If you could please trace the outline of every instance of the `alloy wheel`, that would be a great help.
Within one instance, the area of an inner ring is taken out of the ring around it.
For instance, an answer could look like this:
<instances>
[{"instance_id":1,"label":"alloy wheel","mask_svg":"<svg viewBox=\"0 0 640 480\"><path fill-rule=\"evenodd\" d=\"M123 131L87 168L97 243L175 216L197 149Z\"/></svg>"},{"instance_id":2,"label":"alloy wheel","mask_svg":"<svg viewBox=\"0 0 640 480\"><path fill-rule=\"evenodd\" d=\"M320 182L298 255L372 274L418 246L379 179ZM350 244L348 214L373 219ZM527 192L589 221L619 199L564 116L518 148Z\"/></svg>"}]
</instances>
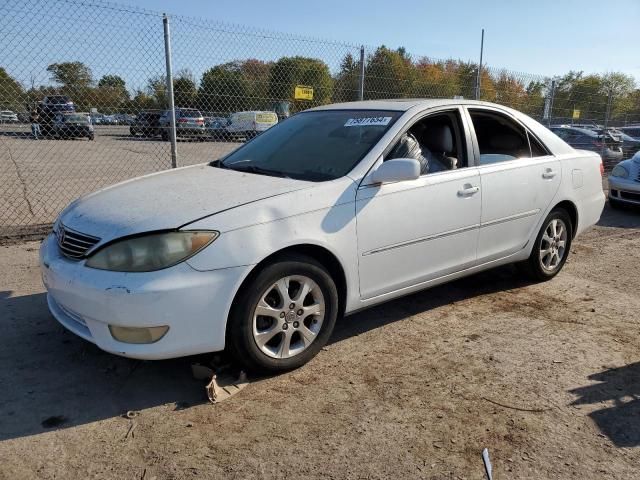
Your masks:
<instances>
[{"instance_id":1,"label":"alloy wheel","mask_svg":"<svg viewBox=\"0 0 640 480\"><path fill-rule=\"evenodd\" d=\"M543 269L548 272L554 272L561 264L566 254L567 236L567 227L562 219L554 218L548 224L541 238L539 256L540 263Z\"/></svg>"},{"instance_id":2,"label":"alloy wheel","mask_svg":"<svg viewBox=\"0 0 640 480\"><path fill-rule=\"evenodd\" d=\"M253 339L262 352L270 357L279 359L290 358L299 354L308 348L315 340L321 329L325 316L325 300L322 291L316 282L306 276L296 275L282 278L270 286L260 295L260 299L254 309L253 320Z\"/></svg>"}]
</instances>

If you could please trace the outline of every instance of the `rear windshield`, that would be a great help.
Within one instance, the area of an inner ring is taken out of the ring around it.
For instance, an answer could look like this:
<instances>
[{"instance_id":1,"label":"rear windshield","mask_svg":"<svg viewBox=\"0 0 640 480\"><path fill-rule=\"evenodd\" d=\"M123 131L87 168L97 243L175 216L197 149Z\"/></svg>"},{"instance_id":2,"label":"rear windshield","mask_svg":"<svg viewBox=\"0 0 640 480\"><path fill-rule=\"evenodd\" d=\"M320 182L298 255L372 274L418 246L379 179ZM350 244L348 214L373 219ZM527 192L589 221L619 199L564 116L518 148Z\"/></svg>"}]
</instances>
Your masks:
<instances>
[{"instance_id":1,"label":"rear windshield","mask_svg":"<svg viewBox=\"0 0 640 480\"><path fill-rule=\"evenodd\" d=\"M197 118L202 117L202 113L200 111L192 109L182 109L176 114L183 117L192 118Z\"/></svg>"},{"instance_id":2,"label":"rear windshield","mask_svg":"<svg viewBox=\"0 0 640 480\"><path fill-rule=\"evenodd\" d=\"M365 110L328 110L305 112L298 114L276 125L232 153L220 162L212 165L233 169L313 181L331 180L344 176L363 158L402 113L395 111Z\"/></svg>"}]
</instances>

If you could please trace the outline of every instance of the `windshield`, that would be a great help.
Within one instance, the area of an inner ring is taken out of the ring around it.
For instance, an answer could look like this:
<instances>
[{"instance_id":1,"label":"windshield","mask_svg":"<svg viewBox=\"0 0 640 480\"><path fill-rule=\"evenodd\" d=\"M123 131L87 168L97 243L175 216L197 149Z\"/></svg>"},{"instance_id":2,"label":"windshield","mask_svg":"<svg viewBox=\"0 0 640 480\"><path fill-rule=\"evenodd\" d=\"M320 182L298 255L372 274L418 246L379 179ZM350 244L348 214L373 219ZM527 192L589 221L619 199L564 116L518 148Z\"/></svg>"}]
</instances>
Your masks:
<instances>
[{"instance_id":1,"label":"windshield","mask_svg":"<svg viewBox=\"0 0 640 480\"><path fill-rule=\"evenodd\" d=\"M76 114L72 115L65 115L63 118L65 123L81 123L85 124L89 123L89 121L86 115L79 114Z\"/></svg>"},{"instance_id":2,"label":"windshield","mask_svg":"<svg viewBox=\"0 0 640 480\"><path fill-rule=\"evenodd\" d=\"M313 181L331 180L344 176L363 158L401 114L403 112L371 110L326 110L304 112L276 125L230 154L220 162L211 163L215 166L263 174L280 176Z\"/></svg>"}]
</instances>

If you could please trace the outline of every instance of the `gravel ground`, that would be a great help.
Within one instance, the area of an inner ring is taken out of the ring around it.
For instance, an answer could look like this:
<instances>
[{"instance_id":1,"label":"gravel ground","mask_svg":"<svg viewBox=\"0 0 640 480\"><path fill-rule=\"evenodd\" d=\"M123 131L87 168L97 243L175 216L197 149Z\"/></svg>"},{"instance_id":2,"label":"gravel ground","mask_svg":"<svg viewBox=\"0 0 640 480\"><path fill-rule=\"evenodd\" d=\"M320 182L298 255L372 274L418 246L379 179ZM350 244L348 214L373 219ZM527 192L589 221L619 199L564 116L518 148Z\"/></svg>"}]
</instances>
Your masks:
<instances>
[{"instance_id":1,"label":"gravel ground","mask_svg":"<svg viewBox=\"0 0 640 480\"><path fill-rule=\"evenodd\" d=\"M62 140L48 139L35 141L31 138L29 126L5 126L0 130L0 206L0 237L34 230L32 226L52 223L59 212L69 203L81 195L124 180L171 167L170 144L159 140L131 137L127 126L97 126L95 142L84 139L70 139ZM187 141L180 141L178 145L179 166L191 165L213 160L237 147L239 143Z\"/></svg>"},{"instance_id":2,"label":"gravel ground","mask_svg":"<svg viewBox=\"0 0 640 480\"><path fill-rule=\"evenodd\" d=\"M144 362L113 357L63 330L47 312L37 264L37 242L0 247L0 317L4 331L0 339L0 459L0 479L49 479L332 478L483 479L482 448L489 448L496 479L637 478L640 461L640 315L640 213L606 211L600 223L577 240L563 272L551 282L533 285L520 280L512 267L501 268L403 298L340 320L330 344L309 364L297 371L269 378L254 379L244 390L221 405L208 404L202 383L191 377L190 364L207 358ZM122 416L128 410L139 412L133 420Z\"/></svg>"}]
</instances>

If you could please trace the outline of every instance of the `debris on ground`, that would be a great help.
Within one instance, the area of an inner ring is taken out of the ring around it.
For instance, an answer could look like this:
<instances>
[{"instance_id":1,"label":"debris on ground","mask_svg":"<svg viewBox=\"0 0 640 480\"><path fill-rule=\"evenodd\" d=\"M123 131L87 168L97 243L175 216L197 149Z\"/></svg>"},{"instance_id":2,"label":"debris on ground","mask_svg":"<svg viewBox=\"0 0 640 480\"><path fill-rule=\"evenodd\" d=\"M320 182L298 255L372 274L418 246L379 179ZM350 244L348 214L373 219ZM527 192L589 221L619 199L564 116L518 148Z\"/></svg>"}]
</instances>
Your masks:
<instances>
[{"instance_id":1,"label":"debris on ground","mask_svg":"<svg viewBox=\"0 0 640 480\"><path fill-rule=\"evenodd\" d=\"M134 421L132 421L127 432L125 436L125 440L129 438L130 437L134 438L135 437L134 430L136 429L137 425L138 424Z\"/></svg>"},{"instance_id":2,"label":"debris on ground","mask_svg":"<svg viewBox=\"0 0 640 480\"><path fill-rule=\"evenodd\" d=\"M482 457L485 469L486 477L487 475L487 480L493 480L492 473L492 465L490 461L488 449L484 448L482 452Z\"/></svg>"},{"instance_id":3,"label":"debris on ground","mask_svg":"<svg viewBox=\"0 0 640 480\"><path fill-rule=\"evenodd\" d=\"M236 394L248 384L247 374L242 370L237 377L229 372L218 374L214 374L206 388L207 395L211 403L219 403L227 399Z\"/></svg>"},{"instance_id":4,"label":"debris on ground","mask_svg":"<svg viewBox=\"0 0 640 480\"><path fill-rule=\"evenodd\" d=\"M125 418L132 419L138 416L140 412L129 410L124 415Z\"/></svg>"}]
</instances>

